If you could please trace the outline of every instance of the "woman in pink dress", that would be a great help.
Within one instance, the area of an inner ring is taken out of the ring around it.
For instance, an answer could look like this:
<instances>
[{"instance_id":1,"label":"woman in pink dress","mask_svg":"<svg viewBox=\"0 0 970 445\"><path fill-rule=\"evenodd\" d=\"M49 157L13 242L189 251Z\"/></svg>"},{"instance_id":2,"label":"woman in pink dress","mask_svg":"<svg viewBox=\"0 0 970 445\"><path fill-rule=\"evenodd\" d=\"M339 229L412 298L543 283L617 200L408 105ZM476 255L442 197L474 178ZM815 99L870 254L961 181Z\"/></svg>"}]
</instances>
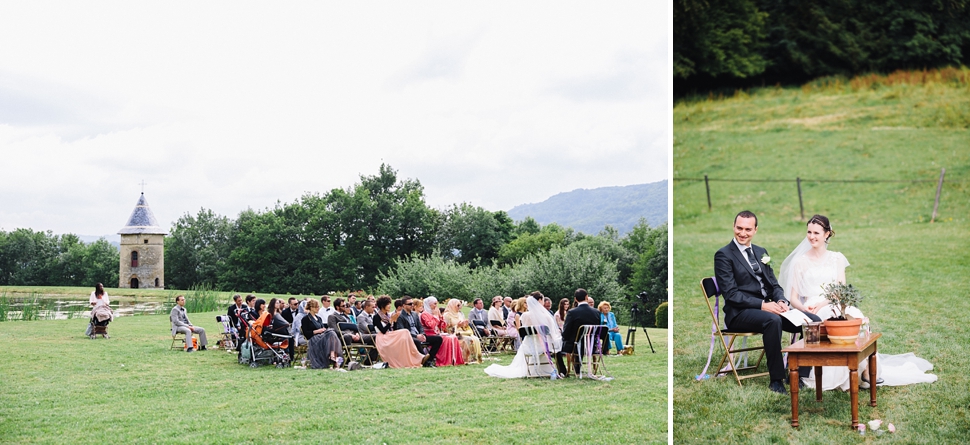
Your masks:
<instances>
[{"instance_id":1,"label":"woman in pink dress","mask_svg":"<svg viewBox=\"0 0 970 445\"><path fill-rule=\"evenodd\" d=\"M515 350L519 349L521 342L518 332L519 327L521 327L521 322L520 317L527 309L527 297L523 297L513 301L511 310L506 321L506 330L507 336L514 339L514 346Z\"/></svg>"},{"instance_id":2,"label":"woman in pink dress","mask_svg":"<svg viewBox=\"0 0 970 445\"><path fill-rule=\"evenodd\" d=\"M446 325L442 315L437 308L437 298L430 296L424 300L424 310L420 316L425 335L439 335L442 339L442 344L435 358L437 366L464 365L465 361L461 351L460 340L454 335L445 333Z\"/></svg>"},{"instance_id":3,"label":"woman in pink dress","mask_svg":"<svg viewBox=\"0 0 970 445\"><path fill-rule=\"evenodd\" d=\"M392 300L388 295L383 295L375 300L378 308L373 319L376 334L374 338L375 345L382 359L392 368L409 368L420 367L427 360L428 356L419 353L409 332L405 330L394 330L394 325L401 311L391 311Z\"/></svg>"}]
</instances>

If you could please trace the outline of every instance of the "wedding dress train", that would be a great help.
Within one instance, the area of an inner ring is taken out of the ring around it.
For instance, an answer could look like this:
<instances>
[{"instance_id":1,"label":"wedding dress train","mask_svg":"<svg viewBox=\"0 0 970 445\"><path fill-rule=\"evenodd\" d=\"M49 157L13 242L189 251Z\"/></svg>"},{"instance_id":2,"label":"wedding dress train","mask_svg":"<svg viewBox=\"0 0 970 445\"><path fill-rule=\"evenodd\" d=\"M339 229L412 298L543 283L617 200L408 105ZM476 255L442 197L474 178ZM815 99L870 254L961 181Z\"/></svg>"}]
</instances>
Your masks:
<instances>
[{"instance_id":1,"label":"wedding dress train","mask_svg":"<svg viewBox=\"0 0 970 445\"><path fill-rule=\"evenodd\" d=\"M485 373L492 377L505 378L522 378L530 375L551 376L555 370L554 366L555 352L561 350L562 340L558 325L546 309L534 298L528 296L528 311L521 316L521 326L533 326L540 330L543 326L548 335L538 335L530 336L522 341L516 354L509 365L492 364L484 369ZM543 363L538 365L527 365L526 356L533 356L533 363Z\"/></svg>"}]
</instances>

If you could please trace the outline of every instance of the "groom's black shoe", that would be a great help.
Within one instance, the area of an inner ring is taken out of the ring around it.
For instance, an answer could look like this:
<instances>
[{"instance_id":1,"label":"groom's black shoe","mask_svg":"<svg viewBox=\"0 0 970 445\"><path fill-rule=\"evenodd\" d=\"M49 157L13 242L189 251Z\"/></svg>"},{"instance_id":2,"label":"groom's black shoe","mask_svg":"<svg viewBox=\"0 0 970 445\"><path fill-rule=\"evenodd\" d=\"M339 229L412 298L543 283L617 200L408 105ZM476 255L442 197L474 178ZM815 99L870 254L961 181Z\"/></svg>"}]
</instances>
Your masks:
<instances>
[{"instance_id":1,"label":"groom's black shoe","mask_svg":"<svg viewBox=\"0 0 970 445\"><path fill-rule=\"evenodd\" d=\"M787 395L788 393L785 387L783 380L772 380L769 385L769 389L772 391L780 394Z\"/></svg>"}]
</instances>

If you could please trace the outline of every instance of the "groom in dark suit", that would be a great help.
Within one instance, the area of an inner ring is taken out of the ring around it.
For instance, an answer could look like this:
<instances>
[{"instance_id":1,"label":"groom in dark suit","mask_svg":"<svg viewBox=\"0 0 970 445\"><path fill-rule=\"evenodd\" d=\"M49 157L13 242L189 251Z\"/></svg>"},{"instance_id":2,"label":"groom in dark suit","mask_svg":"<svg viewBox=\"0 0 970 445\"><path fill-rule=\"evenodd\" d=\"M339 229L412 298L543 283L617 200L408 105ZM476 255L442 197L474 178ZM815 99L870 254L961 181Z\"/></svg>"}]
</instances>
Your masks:
<instances>
[{"instance_id":1,"label":"groom in dark suit","mask_svg":"<svg viewBox=\"0 0 970 445\"><path fill-rule=\"evenodd\" d=\"M573 352L577 347L574 341L579 330L582 325L601 325L601 317L599 311L591 307L587 300L588 292L584 289L580 288L575 291L574 296L576 306L567 312L563 327L561 351L556 353L556 360L558 371L561 376L565 376L568 371L563 361L563 357ZM576 359L574 366L577 376L579 375L581 367L581 361ZM603 338L600 340L605 342L605 337L609 334L606 329L602 329Z\"/></svg>"},{"instance_id":2,"label":"groom in dark suit","mask_svg":"<svg viewBox=\"0 0 970 445\"><path fill-rule=\"evenodd\" d=\"M770 258L764 248L750 243L757 231L757 216L749 211L742 211L736 216L734 224L734 239L715 253L714 266L717 283L725 298L724 319L728 330L762 333L770 380L769 388L775 392L786 394L784 383L786 374L781 351L782 330L789 332L801 332L799 328L780 315L790 309L790 305L777 281L769 264ZM805 367L799 371L805 377L811 368ZM805 314L814 321L819 321L818 317L810 313Z\"/></svg>"}]
</instances>

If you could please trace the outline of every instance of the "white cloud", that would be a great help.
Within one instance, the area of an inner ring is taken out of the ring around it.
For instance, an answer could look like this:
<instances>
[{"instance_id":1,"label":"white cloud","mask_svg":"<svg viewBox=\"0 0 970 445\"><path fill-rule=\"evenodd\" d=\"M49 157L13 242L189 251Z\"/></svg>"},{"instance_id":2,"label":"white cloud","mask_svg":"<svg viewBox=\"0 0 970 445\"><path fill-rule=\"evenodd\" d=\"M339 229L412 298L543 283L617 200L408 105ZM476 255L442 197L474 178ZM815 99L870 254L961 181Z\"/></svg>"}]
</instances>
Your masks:
<instances>
[{"instance_id":1,"label":"white cloud","mask_svg":"<svg viewBox=\"0 0 970 445\"><path fill-rule=\"evenodd\" d=\"M669 110L668 22L665 5L640 2L498 3L474 5L445 2L390 4L287 3L283 5L225 3L67 4L6 4L0 8L0 154L5 160L0 189L0 229L28 228L95 235L114 233L125 223L145 180L147 198L162 225L204 207L232 218L247 207L257 209L355 183L361 174L375 175L382 161L425 185L428 203L437 207L465 201L497 211L573 189L651 182L667 178Z\"/></svg>"}]
</instances>

